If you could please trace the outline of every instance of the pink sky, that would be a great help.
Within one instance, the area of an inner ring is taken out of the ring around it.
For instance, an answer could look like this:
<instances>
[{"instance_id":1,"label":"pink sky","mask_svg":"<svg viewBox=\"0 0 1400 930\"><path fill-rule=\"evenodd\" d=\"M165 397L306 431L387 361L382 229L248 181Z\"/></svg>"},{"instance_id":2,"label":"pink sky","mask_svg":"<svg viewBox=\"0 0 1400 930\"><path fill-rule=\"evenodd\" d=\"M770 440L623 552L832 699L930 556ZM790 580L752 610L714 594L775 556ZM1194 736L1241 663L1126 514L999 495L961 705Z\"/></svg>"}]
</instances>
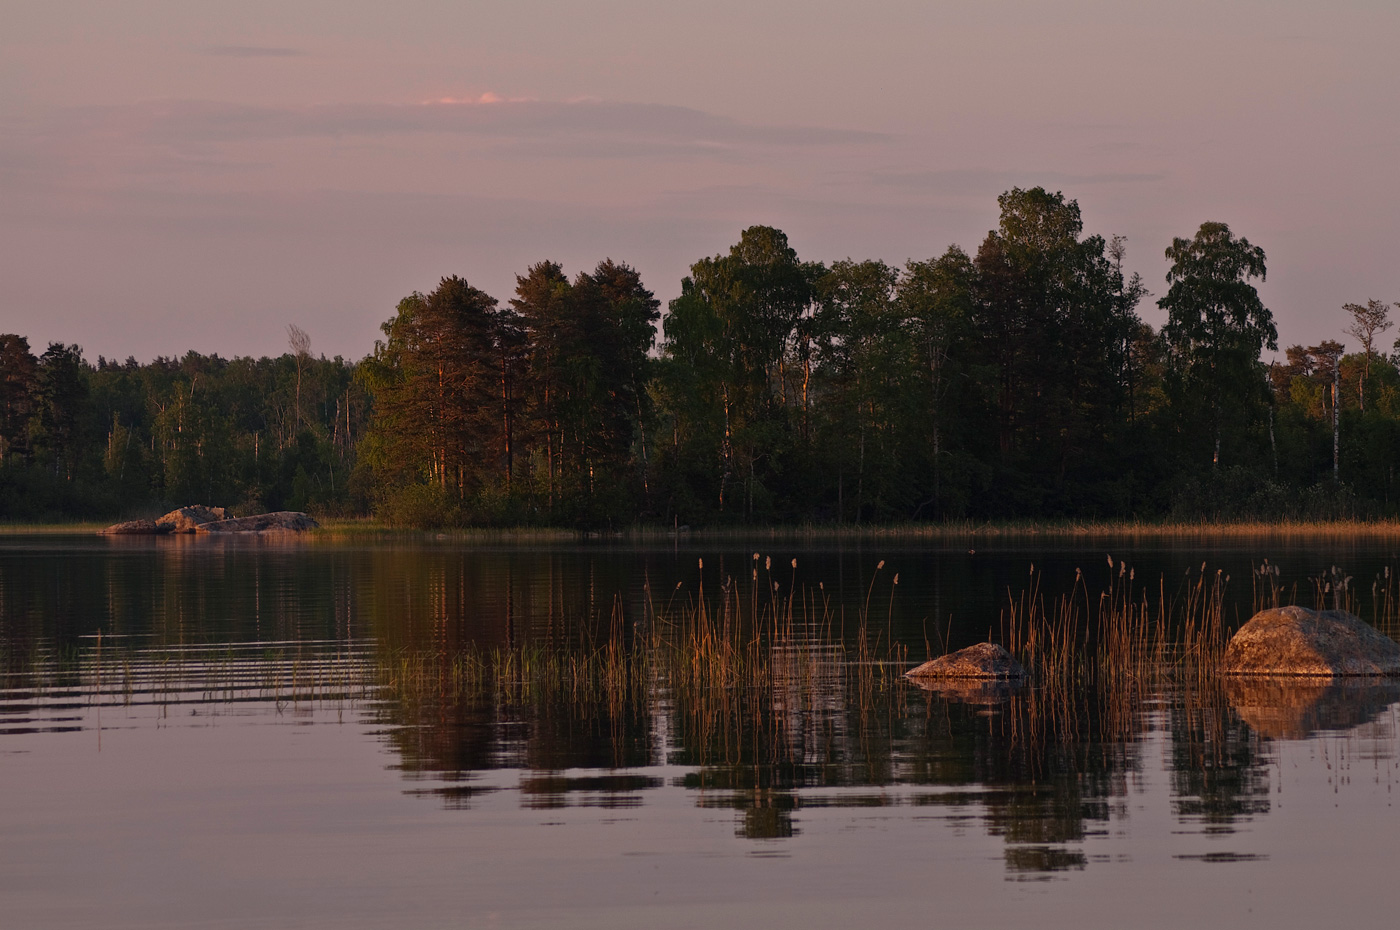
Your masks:
<instances>
[{"instance_id":1,"label":"pink sky","mask_svg":"<svg viewBox=\"0 0 1400 930\"><path fill-rule=\"evenodd\" d=\"M456 273L504 300L526 265L550 257L576 272L607 256L633 264L663 300L674 296L690 262L723 250L755 222L783 227L804 259L929 257L955 241L971 251L997 220L996 194L1013 185L1056 188L1081 202L1088 232L1129 237L1129 264L1160 295L1168 241L1218 219L1266 250L1271 274L1261 290L1287 344L1341 336L1343 303L1400 299L1395 247L1400 240L1400 71L1394 64L1400 5L1392 2L919 2L589 2L145 2L0 2L0 330L83 345L89 358L184 353L259 354L283 352L287 322L309 331L315 352L363 356L400 297ZM1142 315L1157 325L1162 316L1149 301Z\"/></svg>"}]
</instances>

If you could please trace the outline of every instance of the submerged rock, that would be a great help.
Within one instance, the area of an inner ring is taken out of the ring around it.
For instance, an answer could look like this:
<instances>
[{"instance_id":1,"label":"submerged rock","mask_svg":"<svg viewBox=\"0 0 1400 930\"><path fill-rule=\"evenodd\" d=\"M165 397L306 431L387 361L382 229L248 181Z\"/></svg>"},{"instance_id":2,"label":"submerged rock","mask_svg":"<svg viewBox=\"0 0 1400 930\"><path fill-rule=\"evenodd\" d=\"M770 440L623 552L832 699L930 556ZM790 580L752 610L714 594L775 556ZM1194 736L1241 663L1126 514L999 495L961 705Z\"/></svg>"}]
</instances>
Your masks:
<instances>
[{"instance_id":1,"label":"submerged rock","mask_svg":"<svg viewBox=\"0 0 1400 930\"><path fill-rule=\"evenodd\" d=\"M1026 677L1026 670L1001 646L989 642L979 644L930 660L906 673L906 677L917 680L922 679L1020 679Z\"/></svg>"},{"instance_id":2,"label":"submerged rock","mask_svg":"<svg viewBox=\"0 0 1400 930\"><path fill-rule=\"evenodd\" d=\"M202 524L194 531L199 534L236 534L259 533L258 534L303 532L320 527L318 522L301 512L275 512L259 515L228 519Z\"/></svg>"},{"instance_id":3,"label":"submerged rock","mask_svg":"<svg viewBox=\"0 0 1400 930\"><path fill-rule=\"evenodd\" d=\"M99 531L99 535L162 535L170 532L170 527L161 525L154 521L148 520L133 520L115 524Z\"/></svg>"},{"instance_id":4,"label":"submerged rock","mask_svg":"<svg viewBox=\"0 0 1400 930\"><path fill-rule=\"evenodd\" d=\"M1318 731L1351 729L1373 721L1388 707L1400 700L1400 684L1384 678L1339 678L1264 676L1236 676L1227 680L1226 688L1229 701L1241 719L1261 736L1283 739L1303 739Z\"/></svg>"},{"instance_id":5,"label":"submerged rock","mask_svg":"<svg viewBox=\"0 0 1400 930\"><path fill-rule=\"evenodd\" d=\"M1344 611L1317 611L1295 605L1261 611L1237 631L1226 646L1223 671L1232 675L1267 675L1328 677L1400 675L1400 644L1374 629L1354 615Z\"/></svg>"},{"instance_id":6,"label":"submerged rock","mask_svg":"<svg viewBox=\"0 0 1400 930\"><path fill-rule=\"evenodd\" d=\"M166 526L171 533L194 533L199 525L230 519L226 508L200 505L192 505L169 512L155 521L158 526Z\"/></svg>"}]
</instances>

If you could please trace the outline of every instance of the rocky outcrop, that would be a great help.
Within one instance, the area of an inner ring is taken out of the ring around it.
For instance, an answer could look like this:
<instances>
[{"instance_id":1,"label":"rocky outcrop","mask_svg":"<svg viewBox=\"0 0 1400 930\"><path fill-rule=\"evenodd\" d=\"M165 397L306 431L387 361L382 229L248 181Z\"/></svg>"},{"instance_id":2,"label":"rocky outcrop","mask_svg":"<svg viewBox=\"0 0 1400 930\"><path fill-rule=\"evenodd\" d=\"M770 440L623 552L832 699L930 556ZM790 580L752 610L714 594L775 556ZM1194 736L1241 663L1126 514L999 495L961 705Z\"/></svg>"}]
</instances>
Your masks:
<instances>
[{"instance_id":1,"label":"rocky outcrop","mask_svg":"<svg viewBox=\"0 0 1400 930\"><path fill-rule=\"evenodd\" d=\"M998 644L980 643L929 661L906 673L906 677L921 683L925 680L946 679L1024 679L1027 673L1020 663Z\"/></svg>"},{"instance_id":2,"label":"rocky outcrop","mask_svg":"<svg viewBox=\"0 0 1400 930\"><path fill-rule=\"evenodd\" d=\"M172 511L154 521L139 520L116 524L101 531L101 535L225 534L249 534L296 533L318 528L320 524L302 512L276 512L232 519L224 508L193 505Z\"/></svg>"},{"instance_id":3,"label":"rocky outcrop","mask_svg":"<svg viewBox=\"0 0 1400 930\"><path fill-rule=\"evenodd\" d=\"M160 525L154 521L148 520L134 520L115 524L99 531L99 535L115 536L134 535L161 535L171 532L169 527Z\"/></svg>"},{"instance_id":4,"label":"rocky outcrop","mask_svg":"<svg viewBox=\"0 0 1400 930\"><path fill-rule=\"evenodd\" d=\"M194 532L201 534L251 534L296 533L318 528L320 524L302 512L275 512L260 515L222 520L199 525Z\"/></svg>"},{"instance_id":5,"label":"rocky outcrop","mask_svg":"<svg viewBox=\"0 0 1400 930\"><path fill-rule=\"evenodd\" d=\"M168 527L168 532L181 534L194 533L198 526L208 523L230 519L226 509L221 507L209 507L202 505L192 505L169 512L156 520L156 525Z\"/></svg>"},{"instance_id":6,"label":"rocky outcrop","mask_svg":"<svg viewBox=\"0 0 1400 930\"><path fill-rule=\"evenodd\" d=\"M1226 689L1229 702L1243 721L1262 736L1281 739L1303 739L1316 732L1347 730L1373 721L1390 706L1400 700L1400 684L1385 678L1342 678L1258 676L1235 676L1227 680Z\"/></svg>"},{"instance_id":7,"label":"rocky outcrop","mask_svg":"<svg viewBox=\"0 0 1400 930\"><path fill-rule=\"evenodd\" d=\"M1400 675L1400 645L1346 611L1317 611L1295 605L1262 611L1249 620L1228 642L1224 659L1224 671L1231 675L1258 675L1332 677Z\"/></svg>"}]
</instances>

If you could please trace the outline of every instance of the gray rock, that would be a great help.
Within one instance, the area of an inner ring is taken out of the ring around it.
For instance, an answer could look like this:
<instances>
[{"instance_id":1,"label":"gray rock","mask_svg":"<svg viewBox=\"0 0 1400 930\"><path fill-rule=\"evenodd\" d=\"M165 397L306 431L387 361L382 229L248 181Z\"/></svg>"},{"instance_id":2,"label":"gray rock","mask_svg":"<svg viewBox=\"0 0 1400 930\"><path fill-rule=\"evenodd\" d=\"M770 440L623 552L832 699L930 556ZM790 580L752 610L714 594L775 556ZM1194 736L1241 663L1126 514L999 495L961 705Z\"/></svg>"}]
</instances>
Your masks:
<instances>
[{"instance_id":1,"label":"gray rock","mask_svg":"<svg viewBox=\"0 0 1400 930\"><path fill-rule=\"evenodd\" d=\"M157 519L155 523L160 526L168 526L171 533L194 533L197 527L206 523L226 520L230 518L225 508L200 505L191 505L170 512Z\"/></svg>"},{"instance_id":2,"label":"gray rock","mask_svg":"<svg viewBox=\"0 0 1400 930\"><path fill-rule=\"evenodd\" d=\"M980 643L929 661L906 673L906 677L913 679L969 678L974 679L1020 679L1026 677L1026 672L1019 662L1002 647L991 643Z\"/></svg>"},{"instance_id":3,"label":"gray rock","mask_svg":"<svg viewBox=\"0 0 1400 930\"><path fill-rule=\"evenodd\" d=\"M1223 670L1230 675L1270 675L1327 677L1400 675L1400 645L1346 611L1317 611L1295 605L1259 612L1237 631L1227 644Z\"/></svg>"},{"instance_id":4,"label":"gray rock","mask_svg":"<svg viewBox=\"0 0 1400 930\"><path fill-rule=\"evenodd\" d=\"M148 520L134 520L115 524L99 531L99 535L163 535L170 532L170 527L161 525L154 521Z\"/></svg>"},{"instance_id":5,"label":"gray rock","mask_svg":"<svg viewBox=\"0 0 1400 930\"><path fill-rule=\"evenodd\" d=\"M319 527L319 523L302 512L275 512L260 515L222 520L199 525L194 532L201 534L241 534L256 533L260 534L305 532Z\"/></svg>"}]
</instances>

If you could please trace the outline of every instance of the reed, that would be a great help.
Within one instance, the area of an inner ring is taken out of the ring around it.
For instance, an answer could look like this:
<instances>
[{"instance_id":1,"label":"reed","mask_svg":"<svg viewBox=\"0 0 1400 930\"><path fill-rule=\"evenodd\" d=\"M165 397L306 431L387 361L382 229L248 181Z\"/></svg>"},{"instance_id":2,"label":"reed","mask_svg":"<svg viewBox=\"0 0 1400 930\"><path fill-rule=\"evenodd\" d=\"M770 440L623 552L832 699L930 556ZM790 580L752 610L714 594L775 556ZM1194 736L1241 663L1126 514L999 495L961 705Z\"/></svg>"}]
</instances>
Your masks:
<instances>
[{"instance_id":1,"label":"reed","mask_svg":"<svg viewBox=\"0 0 1400 930\"><path fill-rule=\"evenodd\" d=\"M822 585L806 589L795 584L796 559L781 570L755 552L745 579L725 578L715 591L702 586L687 595L679 585L663 606L648 599L642 624L628 623L621 603L614 604L602 641L536 642L510 646L470 644L456 651L403 649L379 657L379 682L387 694L413 709L458 702L484 702L519 705L557 702L598 703L617 708L660 701L678 710L696 730L719 732L719 723L757 702L780 705L798 716L854 695L856 703L893 690L908 662L907 649L891 637L892 600L897 578L881 580L881 562L865 602L851 619L848 643L846 615L832 605Z\"/></svg>"},{"instance_id":2,"label":"reed","mask_svg":"<svg viewBox=\"0 0 1400 930\"><path fill-rule=\"evenodd\" d=\"M1198 570L1189 571L1178 588L1169 595L1164 577L1155 585L1138 585L1135 570L1110 556L1108 586L1094 593L1089 590L1082 570L1078 570L1070 592L1048 602L1041 592L1039 572L1032 566L1027 586L1019 595L1010 592L1002 614L1003 642L1043 686L1057 688L1092 685L1108 690L1151 687L1187 676L1203 677L1218 674L1229 632L1225 616L1226 591L1231 578L1219 570L1212 572L1204 562Z\"/></svg>"}]
</instances>

